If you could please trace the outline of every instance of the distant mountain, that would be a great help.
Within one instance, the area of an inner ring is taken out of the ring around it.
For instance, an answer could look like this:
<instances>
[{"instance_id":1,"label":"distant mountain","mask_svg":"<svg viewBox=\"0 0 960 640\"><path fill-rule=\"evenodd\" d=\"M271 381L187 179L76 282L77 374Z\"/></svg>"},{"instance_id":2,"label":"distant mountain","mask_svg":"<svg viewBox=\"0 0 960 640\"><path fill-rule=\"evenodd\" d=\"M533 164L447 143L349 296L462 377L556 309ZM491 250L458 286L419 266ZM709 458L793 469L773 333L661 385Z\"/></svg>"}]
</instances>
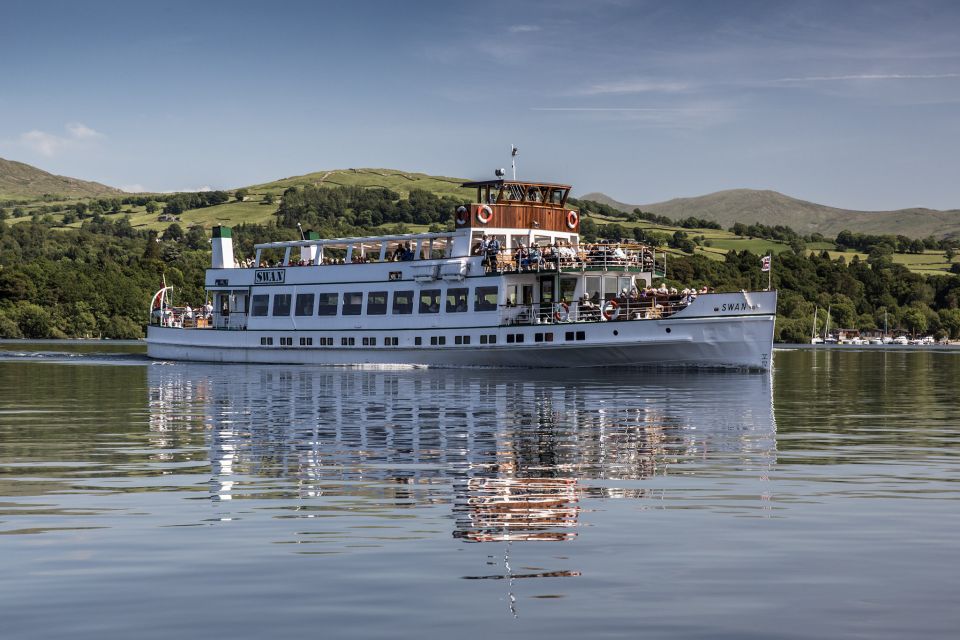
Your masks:
<instances>
[{"instance_id":1,"label":"distant mountain","mask_svg":"<svg viewBox=\"0 0 960 640\"><path fill-rule=\"evenodd\" d=\"M819 232L831 238L844 229L871 234L900 234L916 238L932 235L936 237L960 236L960 210L943 211L921 208L905 209L890 211L860 211L837 208L793 198L777 192L768 190L734 189L696 197L673 199L665 202L636 205L619 202L602 193L589 193L579 198L599 202L631 213L635 208L674 219L682 219L690 216L719 222L726 230L736 222L749 223L759 222L768 225L786 225L803 234Z\"/></svg>"},{"instance_id":2,"label":"distant mountain","mask_svg":"<svg viewBox=\"0 0 960 640\"><path fill-rule=\"evenodd\" d=\"M19 199L35 199L47 194L71 198L114 196L123 193L119 190L96 182L86 181L68 177L55 175L24 163L0 158L0 198Z\"/></svg>"}]
</instances>

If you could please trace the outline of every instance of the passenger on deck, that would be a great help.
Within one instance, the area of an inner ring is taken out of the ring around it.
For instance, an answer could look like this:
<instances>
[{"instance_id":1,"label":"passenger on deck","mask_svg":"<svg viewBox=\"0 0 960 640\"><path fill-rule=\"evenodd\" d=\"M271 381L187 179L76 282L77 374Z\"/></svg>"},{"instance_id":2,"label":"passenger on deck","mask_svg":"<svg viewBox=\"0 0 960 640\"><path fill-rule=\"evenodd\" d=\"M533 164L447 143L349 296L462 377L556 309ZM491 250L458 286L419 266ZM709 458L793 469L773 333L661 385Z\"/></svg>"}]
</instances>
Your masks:
<instances>
[{"instance_id":1,"label":"passenger on deck","mask_svg":"<svg viewBox=\"0 0 960 640\"><path fill-rule=\"evenodd\" d=\"M539 270L543 267L543 257L539 245L535 243L531 245L529 256L529 267Z\"/></svg>"},{"instance_id":2,"label":"passenger on deck","mask_svg":"<svg viewBox=\"0 0 960 640\"><path fill-rule=\"evenodd\" d=\"M525 247L522 242L520 242L514 255L514 259L517 270L520 271L529 267L529 256Z\"/></svg>"}]
</instances>

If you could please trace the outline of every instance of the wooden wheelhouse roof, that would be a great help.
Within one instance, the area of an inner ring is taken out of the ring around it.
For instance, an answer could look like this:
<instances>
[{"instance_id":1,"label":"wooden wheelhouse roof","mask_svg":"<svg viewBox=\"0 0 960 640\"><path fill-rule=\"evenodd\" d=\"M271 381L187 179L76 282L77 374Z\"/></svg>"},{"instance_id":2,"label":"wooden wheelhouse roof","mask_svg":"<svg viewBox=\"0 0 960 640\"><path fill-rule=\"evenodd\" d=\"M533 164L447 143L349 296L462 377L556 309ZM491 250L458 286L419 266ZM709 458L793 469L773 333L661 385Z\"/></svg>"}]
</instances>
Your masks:
<instances>
[{"instance_id":1,"label":"wooden wheelhouse roof","mask_svg":"<svg viewBox=\"0 0 960 640\"><path fill-rule=\"evenodd\" d=\"M489 186L489 187L500 188L510 185L516 185L526 187L544 187L571 190L572 186L563 184L543 182L535 182L500 179L476 181L462 183L461 187L470 188L475 188Z\"/></svg>"}]
</instances>

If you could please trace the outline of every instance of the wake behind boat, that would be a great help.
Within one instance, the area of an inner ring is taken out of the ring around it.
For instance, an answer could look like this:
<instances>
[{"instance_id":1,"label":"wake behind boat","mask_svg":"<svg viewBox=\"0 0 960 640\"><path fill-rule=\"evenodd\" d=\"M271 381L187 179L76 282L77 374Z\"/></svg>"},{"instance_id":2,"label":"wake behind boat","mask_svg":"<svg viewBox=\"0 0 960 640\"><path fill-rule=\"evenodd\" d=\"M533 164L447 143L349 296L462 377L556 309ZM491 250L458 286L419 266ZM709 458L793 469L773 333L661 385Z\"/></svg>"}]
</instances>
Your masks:
<instances>
[{"instance_id":1,"label":"wake behind boat","mask_svg":"<svg viewBox=\"0 0 960 640\"><path fill-rule=\"evenodd\" d=\"M652 287L653 280L664 276L663 266L650 246L611 243L581 244L579 211L567 206L570 185L500 179L463 184L477 190L477 202L457 207L454 232L320 239L310 232L303 240L258 244L253 259L236 261L229 227L213 228L213 258L204 283L214 303L201 312L173 307L168 286L154 296L147 336L148 356L159 359L248 363L421 365L451 367L597 367L641 365L770 369L776 304L776 291L717 293Z\"/></svg>"}]
</instances>

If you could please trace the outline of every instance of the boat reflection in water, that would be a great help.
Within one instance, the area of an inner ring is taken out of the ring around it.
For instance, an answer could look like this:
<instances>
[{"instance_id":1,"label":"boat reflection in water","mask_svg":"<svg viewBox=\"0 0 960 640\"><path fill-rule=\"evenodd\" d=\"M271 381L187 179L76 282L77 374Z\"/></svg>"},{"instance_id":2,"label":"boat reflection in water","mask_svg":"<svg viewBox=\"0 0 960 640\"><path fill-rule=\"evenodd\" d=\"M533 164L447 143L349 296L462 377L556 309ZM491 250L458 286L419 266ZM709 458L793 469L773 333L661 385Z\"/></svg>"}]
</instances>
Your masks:
<instances>
[{"instance_id":1,"label":"boat reflection in water","mask_svg":"<svg viewBox=\"0 0 960 640\"><path fill-rule=\"evenodd\" d=\"M456 537L473 543L500 540L565 541L575 537L584 498L649 498L664 489L650 488L645 480L655 475L718 476L743 472L762 478L775 459L776 447L769 375L641 372L621 370L553 373L548 371L392 370L326 369L292 366L155 365L149 369L152 429L160 449L179 443L207 446L211 461L210 494L215 503L238 499L295 498L292 509L306 514L388 514L425 506L452 504Z\"/></svg>"}]
</instances>

